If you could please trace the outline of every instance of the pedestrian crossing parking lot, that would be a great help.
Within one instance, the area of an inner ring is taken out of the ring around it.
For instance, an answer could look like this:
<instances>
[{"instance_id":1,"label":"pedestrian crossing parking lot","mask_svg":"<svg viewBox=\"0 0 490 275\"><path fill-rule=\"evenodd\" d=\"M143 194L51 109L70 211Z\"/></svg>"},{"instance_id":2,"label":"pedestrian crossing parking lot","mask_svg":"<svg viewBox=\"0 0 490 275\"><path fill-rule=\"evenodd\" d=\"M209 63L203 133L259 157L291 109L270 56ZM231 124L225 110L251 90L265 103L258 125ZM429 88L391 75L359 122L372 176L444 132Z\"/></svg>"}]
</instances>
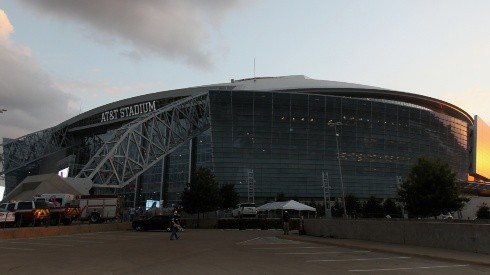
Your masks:
<instances>
[{"instance_id":1,"label":"pedestrian crossing parking lot","mask_svg":"<svg viewBox=\"0 0 490 275\"><path fill-rule=\"evenodd\" d=\"M240 230L234 231L189 229L179 235L179 240L169 241L170 233L161 231L138 232L131 230L16 239L0 239L0 254L2 274L30 274L34 273L65 274L69 273L78 274L357 274L361 273L378 274L490 274L490 267L457 262L441 261L432 259L372 251L368 249L356 249L318 243L312 243L304 241L278 238L283 232L270 230Z\"/></svg>"}]
</instances>

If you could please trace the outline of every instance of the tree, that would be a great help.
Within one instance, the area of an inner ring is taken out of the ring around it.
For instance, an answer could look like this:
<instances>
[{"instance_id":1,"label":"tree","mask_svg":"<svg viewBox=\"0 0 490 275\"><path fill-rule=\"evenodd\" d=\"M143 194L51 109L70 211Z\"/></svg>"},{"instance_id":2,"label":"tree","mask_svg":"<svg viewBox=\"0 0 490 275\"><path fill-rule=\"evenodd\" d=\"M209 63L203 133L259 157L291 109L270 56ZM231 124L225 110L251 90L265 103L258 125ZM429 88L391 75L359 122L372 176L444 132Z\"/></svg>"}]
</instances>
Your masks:
<instances>
[{"instance_id":1,"label":"tree","mask_svg":"<svg viewBox=\"0 0 490 275\"><path fill-rule=\"evenodd\" d=\"M351 194L345 196L345 201L346 211L348 215L351 215L355 217L359 215L361 212L361 204L358 198Z\"/></svg>"},{"instance_id":2,"label":"tree","mask_svg":"<svg viewBox=\"0 0 490 275\"><path fill-rule=\"evenodd\" d=\"M233 184L226 184L221 186L220 191L220 208L223 209L232 208L238 204L239 202L239 196L235 189L235 185Z\"/></svg>"},{"instance_id":3,"label":"tree","mask_svg":"<svg viewBox=\"0 0 490 275\"><path fill-rule=\"evenodd\" d=\"M373 196L372 196L363 204L362 208L363 216L367 218L379 218L384 216L383 213L383 208L381 204L382 200Z\"/></svg>"},{"instance_id":4,"label":"tree","mask_svg":"<svg viewBox=\"0 0 490 275\"><path fill-rule=\"evenodd\" d=\"M282 193L278 193L277 192L275 201L277 202L281 202L286 201L286 197L285 197L284 193L280 192Z\"/></svg>"},{"instance_id":5,"label":"tree","mask_svg":"<svg viewBox=\"0 0 490 275\"><path fill-rule=\"evenodd\" d=\"M383 203L382 205L383 209L385 215L388 215L392 217L397 217L401 216L401 210L399 206L398 208L394 200L390 198L387 198Z\"/></svg>"},{"instance_id":6,"label":"tree","mask_svg":"<svg viewBox=\"0 0 490 275\"><path fill-rule=\"evenodd\" d=\"M479 208L476 214L477 218L480 219L490 219L490 209L485 202Z\"/></svg>"},{"instance_id":7,"label":"tree","mask_svg":"<svg viewBox=\"0 0 490 275\"><path fill-rule=\"evenodd\" d=\"M214 180L214 175L210 169L201 167L192 174L190 182L186 184L185 190L181 193L181 200L185 211L192 214L197 214L197 227L199 227L200 213L212 211L218 209L220 201L220 189L218 183Z\"/></svg>"},{"instance_id":8,"label":"tree","mask_svg":"<svg viewBox=\"0 0 490 275\"><path fill-rule=\"evenodd\" d=\"M325 214L325 205L322 203L318 203L312 199L307 205L308 205L316 209L316 215L320 216L324 216Z\"/></svg>"},{"instance_id":9,"label":"tree","mask_svg":"<svg viewBox=\"0 0 490 275\"><path fill-rule=\"evenodd\" d=\"M402 183L398 193L399 200L405 204L405 208L411 216L422 217L432 216L436 217L442 213L453 212L459 210L464 206L464 202L469 200L460 196L460 192L456 182L456 175L451 169L448 163L440 159L433 161L422 157L418 159L417 164L412 168L407 177Z\"/></svg>"},{"instance_id":10,"label":"tree","mask_svg":"<svg viewBox=\"0 0 490 275\"><path fill-rule=\"evenodd\" d=\"M343 213L343 208L342 204L338 201L335 201L335 202L331 209L332 215L334 217L342 217Z\"/></svg>"}]
</instances>

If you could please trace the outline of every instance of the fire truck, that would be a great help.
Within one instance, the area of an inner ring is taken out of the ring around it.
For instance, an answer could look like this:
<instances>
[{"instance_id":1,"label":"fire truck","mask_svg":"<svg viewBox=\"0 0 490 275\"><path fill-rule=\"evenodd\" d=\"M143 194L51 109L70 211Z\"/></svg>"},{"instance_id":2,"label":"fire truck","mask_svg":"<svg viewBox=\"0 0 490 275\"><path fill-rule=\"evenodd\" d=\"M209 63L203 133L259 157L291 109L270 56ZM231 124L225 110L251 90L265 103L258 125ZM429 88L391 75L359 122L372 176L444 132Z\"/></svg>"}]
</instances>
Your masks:
<instances>
[{"instance_id":1,"label":"fire truck","mask_svg":"<svg viewBox=\"0 0 490 275\"><path fill-rule=\"evenodd\" d=\"M74 194L41 194L43 195L36 196L35 199L36 202L44 201L49 205L50 209L49 208L50 217L49 219L50 225L57 225L62 222L64 225L68 225L72 223L72 221L80 219L80 209L78 200Z\"/></svg>"},{"instance_id":2,"label":"fire truck","mask_svg":"<svg viewBox=\"0 0 490 275\"><path fill-rule=\"evenodd\" d=\"M120 218L122 213L122 197L115 195L82 195L79 199L79 204L81 212L80 218L83 222L87 220L91 223L100 223L108 220Z\"/></svg>"}]
</instances>

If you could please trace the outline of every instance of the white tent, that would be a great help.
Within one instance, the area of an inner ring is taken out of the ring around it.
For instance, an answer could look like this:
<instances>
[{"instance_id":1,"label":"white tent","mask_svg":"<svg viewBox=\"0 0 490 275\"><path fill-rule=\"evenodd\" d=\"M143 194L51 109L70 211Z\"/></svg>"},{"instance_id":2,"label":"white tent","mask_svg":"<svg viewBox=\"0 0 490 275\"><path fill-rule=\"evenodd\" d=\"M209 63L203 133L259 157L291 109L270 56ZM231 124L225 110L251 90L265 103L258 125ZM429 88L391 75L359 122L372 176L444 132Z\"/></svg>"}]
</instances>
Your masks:
<instances>
[{"instance_id":1,"label":"white tent","mask_svg":"<svg viewBox=\"0 0 490 275\"><path fill-rule=\"evenodd\" d=\"M273 202L265 204L261 206L257 207L257 211L260 212L267 211L281 210L286 210L307 211L311 211L316 212L316 209L307 205L298 202L293 200L288 200L290 201L278 202Z\"/></svg>"},{"instance_id":2,"label":"white tent","mask_svg":"<svg viewBox=\"0 0 490 275\"><path fill-rule=\"evenodd\" d=\"M44 194L65 193L77 195L89 195L89 190L93 184L91 180L86 178L63 178L58 175L53 173L54 174L46 174L30 176L27 177L8 194L4 196L3 201L13 201L32 200L34 196Z\"/></svg>"}]
</instances>

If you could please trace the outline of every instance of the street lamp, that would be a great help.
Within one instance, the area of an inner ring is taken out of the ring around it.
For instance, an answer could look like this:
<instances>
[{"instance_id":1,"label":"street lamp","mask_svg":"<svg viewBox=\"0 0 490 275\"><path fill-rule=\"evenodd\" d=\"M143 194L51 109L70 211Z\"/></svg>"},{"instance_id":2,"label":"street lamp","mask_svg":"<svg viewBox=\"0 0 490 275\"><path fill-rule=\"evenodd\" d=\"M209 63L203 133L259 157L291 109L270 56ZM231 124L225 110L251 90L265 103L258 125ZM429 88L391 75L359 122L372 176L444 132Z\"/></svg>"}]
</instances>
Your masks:
<instances>
[{"instance_id":1,"label":"street lamp","mask_svg":"<svg viewBox=\"0 0 490 275\"><path fill-rule=\"evenodd\" d=\"M1 108L0 109L0 113L3 113L7 111L7 109Z\"/></svg>"},{"instance_id":2,"label":"street lamp","mask_svg":"<svg viewBox=\"0 0 490 275\"><path fill-rule=\"evenodd\" d=\"M328 122L328 124L331 128L333 126L335 131L336 145L337 150L338 164L340 176L341 189L342 195L343 216L345 218L347 218L346 208L345 201L345 197L343 181L342 174L341 165L339 148L338 137L339 135L337 131L337 126L341 126L343 125L342 122Z\"/></svg>"}]
</instances>

